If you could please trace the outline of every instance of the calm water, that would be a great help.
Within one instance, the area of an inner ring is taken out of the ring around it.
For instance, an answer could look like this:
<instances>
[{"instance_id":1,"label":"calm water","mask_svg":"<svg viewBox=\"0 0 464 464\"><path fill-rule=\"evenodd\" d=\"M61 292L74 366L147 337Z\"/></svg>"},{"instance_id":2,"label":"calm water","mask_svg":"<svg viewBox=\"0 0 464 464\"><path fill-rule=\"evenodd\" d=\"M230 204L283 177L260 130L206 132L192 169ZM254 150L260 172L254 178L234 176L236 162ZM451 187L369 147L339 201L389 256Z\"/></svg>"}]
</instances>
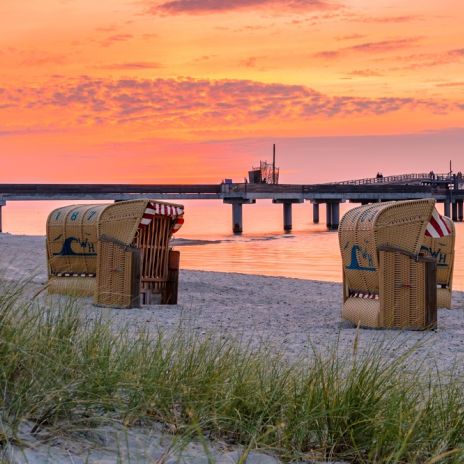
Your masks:
<instances>
[{"instance_id":1,"label":"calm water","mask_svg":"<svg viewBox=\"0 0 464 464\"><path fill-rule=\"evenodd\" d=\"M327 232L323 223L316 226L312 224L312 209L309 204L293 205L293 234L283 234L282 229L282 205L274 205L269 201L261 201L254 205L244 205L244 234L238 237L231 234L231 206L218 201L184 201L185 209L185 226L176 234L178 238L216 241L211 244L183 246L181 250L181 264L183 268L205 270L292 277L330 281L341 281L341 263L338 246L338 235L333 232ZM55 208L71 202L9 202L3 209L3 217L4 231L16 234L45 235L45 224L48 213ZM464 249L462 239L464 224L457 224L456 262L455 267L455 289L464 290ZM321 220L325 217L325 209L321 206ZM347 209L348 205L342 205L342 212Z\"/></svg>"}]
</instances>

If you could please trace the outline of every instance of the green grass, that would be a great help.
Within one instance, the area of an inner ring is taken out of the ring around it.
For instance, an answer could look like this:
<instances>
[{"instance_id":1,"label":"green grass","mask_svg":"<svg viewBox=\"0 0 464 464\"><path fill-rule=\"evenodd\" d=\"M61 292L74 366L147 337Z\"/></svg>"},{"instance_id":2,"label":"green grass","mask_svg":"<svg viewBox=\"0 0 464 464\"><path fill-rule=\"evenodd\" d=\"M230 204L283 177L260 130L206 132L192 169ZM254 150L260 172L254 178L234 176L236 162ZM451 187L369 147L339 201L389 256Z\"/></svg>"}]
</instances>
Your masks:
<instances>
[{"instance_id":1,"label":"green grass","mask_svg":"<svg viewBox=\"0 0 464 464\"><path fill-rule=\"evenodd\" d=\"M4 286L0 292L0 442L14 440L17 427L26 420L34 422L32 432L69 427L88 428L117 420L127 425L157 421L165 424L168 430L242 444L247 449L259 448L277 453L282 459L335 457L358 463L464 463L464 397L461 377L447 378L445 382L435 371L426 376L419 367L414 371L405 368L411 351L387 361L380 354L391 347L379 342L362 356L342 353L335 347L333 353L322 355L315 350L311 358L290 364L268 349L254 350L233 341L207 337L200 340L182 330L167 338L160 333L130 337L127 330L115 335L102 321L82 322L77 315L78 309L71 301L58 307L42 309L22 296L22 287Z\"/></svg>"}]
</instances>

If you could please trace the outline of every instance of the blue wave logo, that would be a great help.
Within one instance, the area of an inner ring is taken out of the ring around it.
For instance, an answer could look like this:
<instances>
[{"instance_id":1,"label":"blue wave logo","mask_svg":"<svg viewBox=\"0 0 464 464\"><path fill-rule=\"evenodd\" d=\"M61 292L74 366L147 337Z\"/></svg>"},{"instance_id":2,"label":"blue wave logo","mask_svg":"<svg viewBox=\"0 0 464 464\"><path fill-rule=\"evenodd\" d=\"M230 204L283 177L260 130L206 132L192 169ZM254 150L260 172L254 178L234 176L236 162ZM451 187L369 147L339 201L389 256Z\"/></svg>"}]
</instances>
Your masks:
<instances>
[{"instance_id":1,"label":"blue wave logo","mask_svg":"<svg viewBox=\"0 0 464 464\"><path fill-rule=\"evenodd\" d=\"M66 238L60 251L60 252L52 254L55 256L96 256L95 244L86 239L82 241L75 237ZM73 244L77 244L77 247L81 249L76 253L73 249ZM63 236L59 235L54 241L58 240Z\"/></svg>"},{"instance_id":2,"label":"blue wave logo","mask_svg":"<svg viewBox=\"0 0 464 464\"><path fill-rule=\"evenodd\" d=\"M373 261L372 257L367 251L362 249L359 245L354 245L351 250L351 260L350 264L345 269L356 270L374 272L376 271Z\"/></svg>"}]
</instances>

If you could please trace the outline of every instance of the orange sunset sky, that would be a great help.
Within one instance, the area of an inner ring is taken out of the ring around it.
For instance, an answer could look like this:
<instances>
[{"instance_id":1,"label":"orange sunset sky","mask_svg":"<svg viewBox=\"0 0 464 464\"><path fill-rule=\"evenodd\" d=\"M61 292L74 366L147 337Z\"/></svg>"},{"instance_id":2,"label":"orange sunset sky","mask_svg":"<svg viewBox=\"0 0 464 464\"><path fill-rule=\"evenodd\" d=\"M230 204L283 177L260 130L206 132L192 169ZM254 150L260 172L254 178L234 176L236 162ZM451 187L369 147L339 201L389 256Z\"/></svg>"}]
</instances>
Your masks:
<instances>
[{"instance_id":1,"label":"orange sunset sky","mask_svg":"<svg viewBox=\"0 0 464 464\"><path fill-rule=\"evenodd\" d=\"M460 0L0 0L0 182L65 182L216 183L228 176L240 182L253 163L271 157L272 143L276 142L282 182L313 182L405 172L446 172L451 158L456 169L464 170L464 2Z\"/></svg>"}]
</instances>

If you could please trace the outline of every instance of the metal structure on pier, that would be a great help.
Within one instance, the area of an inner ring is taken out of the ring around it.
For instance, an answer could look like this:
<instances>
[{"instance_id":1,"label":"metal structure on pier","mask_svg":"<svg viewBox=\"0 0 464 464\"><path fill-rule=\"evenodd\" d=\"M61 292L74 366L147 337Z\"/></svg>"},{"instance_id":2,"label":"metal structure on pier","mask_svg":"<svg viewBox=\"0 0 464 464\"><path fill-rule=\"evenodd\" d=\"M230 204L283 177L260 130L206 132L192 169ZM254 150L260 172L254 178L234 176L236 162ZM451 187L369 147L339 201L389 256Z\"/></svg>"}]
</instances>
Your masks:
<instances>
[{"instance_id":1,"label":"metal structure on pier","mask_svg":"<svg viewBox=\"0 0 464 464\"><path fill-rule=\"evenodd\" d=\"M252 170L248 172L249 179L249 183L256 184L262 184L275 185L279 183L279 168L276 167L276 154L275 143L273 146L273 160L271 164L266 161L260 161L260 165L257 167L252 167Z\"/></svg>"}]
</instances>

